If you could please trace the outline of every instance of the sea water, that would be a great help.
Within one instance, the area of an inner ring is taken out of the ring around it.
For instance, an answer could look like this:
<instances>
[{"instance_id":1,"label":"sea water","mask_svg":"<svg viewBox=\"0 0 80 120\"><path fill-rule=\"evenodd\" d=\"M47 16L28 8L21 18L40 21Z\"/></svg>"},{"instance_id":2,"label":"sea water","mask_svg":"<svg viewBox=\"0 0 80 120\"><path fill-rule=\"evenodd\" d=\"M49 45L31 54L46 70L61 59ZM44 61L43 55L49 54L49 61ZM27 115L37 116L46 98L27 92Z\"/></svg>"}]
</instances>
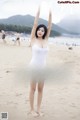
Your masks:
<instances>
[{"instance_id":1,"label":"sea water","mask_svg":"<svg viewBox=\"0 0 80 120\"><path fill-rule=\"evenodd\" d=\"M49 37L49 43L52 44L56 44L69 45L76 46L80 46L80 38L75 37L77 38L65 37Z\"/></svg>"}]
</instances>

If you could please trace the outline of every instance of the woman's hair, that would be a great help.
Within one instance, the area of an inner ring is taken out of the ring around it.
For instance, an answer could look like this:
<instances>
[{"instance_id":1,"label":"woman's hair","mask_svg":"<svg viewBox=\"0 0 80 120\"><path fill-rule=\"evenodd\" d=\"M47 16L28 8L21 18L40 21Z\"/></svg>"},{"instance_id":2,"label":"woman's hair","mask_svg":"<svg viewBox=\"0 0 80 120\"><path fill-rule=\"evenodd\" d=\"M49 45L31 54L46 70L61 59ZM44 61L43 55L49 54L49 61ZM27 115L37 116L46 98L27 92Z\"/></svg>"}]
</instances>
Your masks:
<instances>
[{"instance_id":1,"label":"woman's hair","mask_svg":"<svg viewBox=\"0 0 80 120\"><path fill-rule=\"evenodd\" d=\"M47 33L47 27L43 24L41 24L37 26L35 33L36 38L38 38L37 32L39 29L39 28L43 27L45 32L44 31L44 35L42 37L44 40Z\"/></svg>"}]
</instances>

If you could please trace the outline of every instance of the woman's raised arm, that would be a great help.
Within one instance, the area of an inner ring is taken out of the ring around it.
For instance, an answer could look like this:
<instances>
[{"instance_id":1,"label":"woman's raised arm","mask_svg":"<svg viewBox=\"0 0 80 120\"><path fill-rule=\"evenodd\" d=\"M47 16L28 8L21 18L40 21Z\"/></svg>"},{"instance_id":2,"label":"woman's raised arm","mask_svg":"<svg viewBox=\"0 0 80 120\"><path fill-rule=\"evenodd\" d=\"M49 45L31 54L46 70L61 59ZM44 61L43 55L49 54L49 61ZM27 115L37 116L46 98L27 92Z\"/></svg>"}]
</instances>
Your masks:
<instances>
[{"instance_id":1,"label":"woman's raised arm","mask_svg":"<svg viewBox=\"0 0 80 120\"><path fill-rule=\"evenodd\" d=\"M48 25L47 30L48 28L47 32L46 39L48 39L51 31L52 23L52 12L50 10L49 13Z\"/></svg>"},{"instance_id":2,"label":"woman's raised arm","mask_svg":"<svg viewBox=\"0 0 80 120\"><path fill-rule=\"evenodd\" d=\"M35 18L33 26L31 33L31 42L34 41L36 28L37 28L39 16L40 14L40 8L39 6L38 11Z\"/></svg>"}]
</instances>

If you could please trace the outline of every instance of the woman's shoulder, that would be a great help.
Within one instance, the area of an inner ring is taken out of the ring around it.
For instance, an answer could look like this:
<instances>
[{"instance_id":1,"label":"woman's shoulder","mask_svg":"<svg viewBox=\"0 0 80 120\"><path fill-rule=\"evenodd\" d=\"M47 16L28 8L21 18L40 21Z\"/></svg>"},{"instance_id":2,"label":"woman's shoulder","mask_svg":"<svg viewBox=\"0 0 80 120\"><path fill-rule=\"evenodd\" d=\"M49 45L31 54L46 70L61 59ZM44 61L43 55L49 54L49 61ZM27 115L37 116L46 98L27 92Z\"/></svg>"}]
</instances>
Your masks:
<instances>
[{"instance_id":1,"label":"woman's shoulder","mask_svg":"<svg viewBox=\"0 0 80 120\"><path fill-rule=\"evenodd\" d=\"M35 42L30 40L29 47L32 47L34 43Z\"/></svg>"},{"instance_id":2,"label":"woman's shoulder","mask_svg":"<svg viewBox=\"0 0 80 120\"><path fill-rule=\"evenodd\" d=\"M44 43L47 44L48 44L48 40L46 39L44 39Z\"/></svg>"}]
</instances>

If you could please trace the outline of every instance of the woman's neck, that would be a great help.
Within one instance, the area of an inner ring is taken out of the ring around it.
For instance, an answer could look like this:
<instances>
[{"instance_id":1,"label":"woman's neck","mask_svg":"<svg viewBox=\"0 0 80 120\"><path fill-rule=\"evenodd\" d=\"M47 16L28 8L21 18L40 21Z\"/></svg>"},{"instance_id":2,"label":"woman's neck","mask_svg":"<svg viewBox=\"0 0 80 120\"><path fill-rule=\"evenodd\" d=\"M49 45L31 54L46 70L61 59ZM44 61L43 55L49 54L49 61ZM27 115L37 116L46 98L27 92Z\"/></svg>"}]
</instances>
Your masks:
<instances>
[{"instance_id":1,"label":"woman's neck","mask_svg":"<svg viewBox=\"0 0 80 120\"><path fill-rule=\"evenodd\" d=\"M36 38L39 40L44 40L41 38Z\"/></svg>"},{"instance_id":2,"label":"woman's neck","mask_svg":"<svg viewBox=\"0 0 80 120\"><path fill-rule=\"evenodd\" d=\"M36 40L43 41L43 39L41 38L36 38L38 39Z\"/></svg>"}]
</instances>

